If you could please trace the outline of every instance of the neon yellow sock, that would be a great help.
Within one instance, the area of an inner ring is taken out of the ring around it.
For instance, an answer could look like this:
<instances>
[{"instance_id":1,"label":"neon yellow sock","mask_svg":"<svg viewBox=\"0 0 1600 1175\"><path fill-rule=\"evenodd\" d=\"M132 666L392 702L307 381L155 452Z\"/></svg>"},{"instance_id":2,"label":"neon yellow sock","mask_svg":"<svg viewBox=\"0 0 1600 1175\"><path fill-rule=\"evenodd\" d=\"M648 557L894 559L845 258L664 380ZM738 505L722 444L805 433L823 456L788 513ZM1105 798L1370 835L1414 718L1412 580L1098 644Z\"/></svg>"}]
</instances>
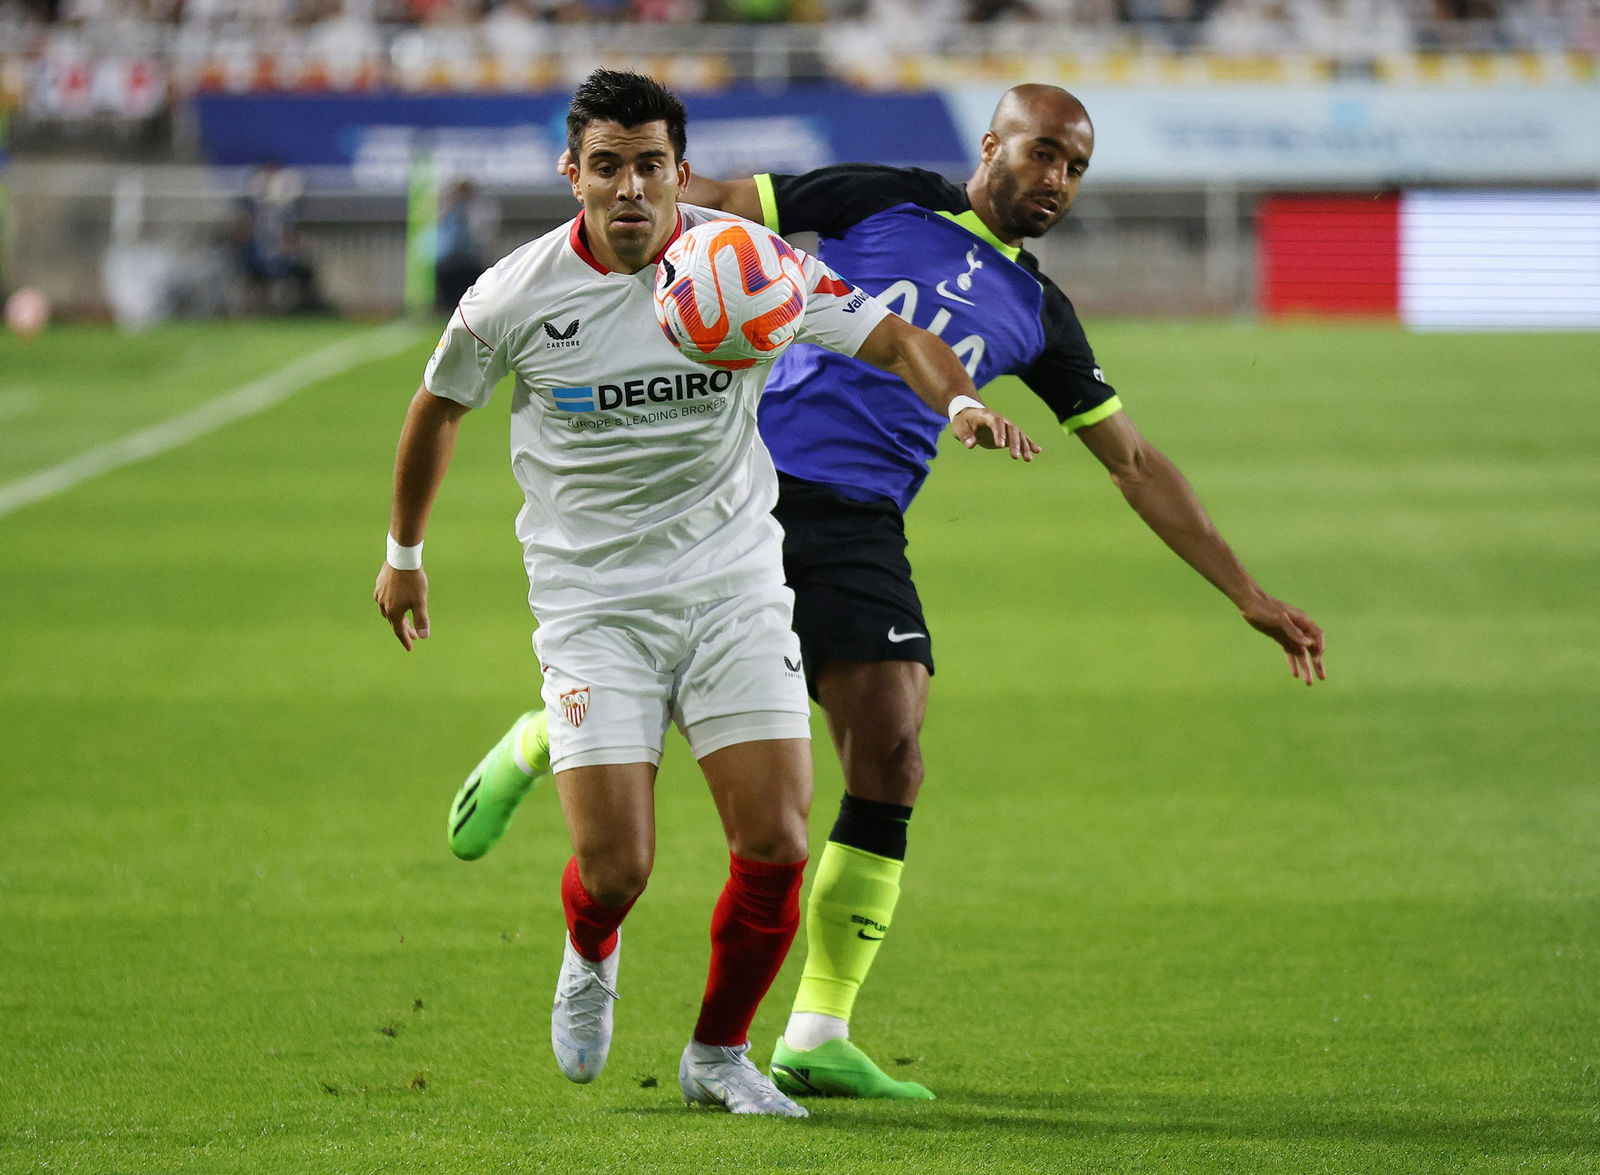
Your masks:
<instances>
[{"instance_id":1,"label":"neon yellow sock","mask_svg":"<svg viewBox=\"0 0 1600 1175\"><path fill-rule=\"evenodd\" d=\"M549 769L549 744L547 714L543 709L520 718L521 726L518 732L514 758L518 767L526 774L536 776L546 773Z\"/></svg>"},{"instance_id":2,"label":"neon yellow sock","mask_svg":"<svg viewBox=\"0 0 1600 1175\"><path fill-rule=\"evenodd\" d=\"M807 956L793 1011L819 1013L849 1020L860 987L889 928L899 896L903 862L829 840L819 858L807 908Z\"/></svg>"}]
</instances>

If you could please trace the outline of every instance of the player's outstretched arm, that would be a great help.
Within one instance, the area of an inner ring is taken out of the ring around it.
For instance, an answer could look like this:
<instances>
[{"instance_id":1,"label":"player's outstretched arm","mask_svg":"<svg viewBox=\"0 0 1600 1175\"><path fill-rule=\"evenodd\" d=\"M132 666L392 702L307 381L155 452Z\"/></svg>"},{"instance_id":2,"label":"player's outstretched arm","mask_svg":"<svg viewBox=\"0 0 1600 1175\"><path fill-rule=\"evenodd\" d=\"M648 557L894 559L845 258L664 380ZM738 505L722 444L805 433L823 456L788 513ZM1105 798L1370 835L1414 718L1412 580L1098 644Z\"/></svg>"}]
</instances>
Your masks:
<instances>
[{"instance_id":1,"label":"player's outstretched arm","mask_svg":"<svg viewBox=\"0 0 1600 1175\"><path fill-rule=\"evenodd\" d=\"M969 374L951 349L935 335L915 327L893 314L886 315L872 331L854 356L902 379L928 406L947 416L954 401L963 396L972 402L952 416L951 429L967 448L979 447L1008 450L1012 458L1031 461L1041 448L1015 424L980 401Z\"/></svg>"},{"instance_id":2,"label":"player's outstretched arm","mask_svg":"<svg viewBox=\"0 0 1600 1175\"><path fill-rule=\"evenodd\" d=\"M420 547L431 507L452 455L460 419L469 409L454 401L434 396L421 386L410 404L397 450L389 535L402 547ZM430 635L427 611L428 582L423 568L399 569L386 560L379 571L373 597L403 647L410 652L414 642Z\"/></svg>"},{"instance_id":3,"label":"player's outstretched arm","mask_svg":"<svg viewBox=\"0 0 1600 1175\"><path fill-rule=\"evenodd\" d=\"M717 180L693 173L681 196L684 202L727 212L759 223L763 223L763 213L755 179L729 180Z\"/></svg>"},{"instance_id":4,"label":"player's outstretched arm","mask_svg":"<svg viewBox=\"0 0 1600 1175\"><path fill-rule=\"evenodd\" d=\"M1276 641L1283 650L1293 675L1310 686L1314 679L1326 679L1323 662L1324 638L1321 628L1302 611L1267 594L1248 573L1213 524L1188 481L1176 467L1140 434L1123 412L1117 412L1104 420L1079 430L1076 435L1104 465L1130 505L1146 523L1172 550L1228 597L1252 627Z\"/></svg>"}]
</instances>

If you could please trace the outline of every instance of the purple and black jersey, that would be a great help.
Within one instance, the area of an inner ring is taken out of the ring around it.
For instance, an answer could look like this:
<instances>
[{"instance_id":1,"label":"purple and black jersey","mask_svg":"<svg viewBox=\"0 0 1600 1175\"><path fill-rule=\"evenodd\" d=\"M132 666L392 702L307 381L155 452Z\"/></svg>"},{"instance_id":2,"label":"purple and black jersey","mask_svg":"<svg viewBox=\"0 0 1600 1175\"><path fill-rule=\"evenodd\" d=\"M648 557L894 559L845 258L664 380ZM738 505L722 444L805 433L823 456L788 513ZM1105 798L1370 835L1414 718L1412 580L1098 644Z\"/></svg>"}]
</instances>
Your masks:
<instances>
[{"instance_id":1,"label":"purple and black jersey","mask_svg":"<svg viewBox=\"0 0 1600 1175\"><path fill-rule=\"evenodd\" d=\"M820 237L816 254L828 265L915 325L928 330L950 345L980 388L1000 375L1016 375L1044 401L1069 431L1101 420L1121 408L1113 388L1105 383L1071 304L1026 251L999 242L972 210L964 188L924 170L847 163L796 176L758 175L756 181L766 226L782 233L814 230ZM922 486L947 419L926 407L901 380L861 361L798 343L777 360L760 405L760 430L780 473L823 484L859 501L888 498L904 511Z\"/></svg>"}]
</instances>

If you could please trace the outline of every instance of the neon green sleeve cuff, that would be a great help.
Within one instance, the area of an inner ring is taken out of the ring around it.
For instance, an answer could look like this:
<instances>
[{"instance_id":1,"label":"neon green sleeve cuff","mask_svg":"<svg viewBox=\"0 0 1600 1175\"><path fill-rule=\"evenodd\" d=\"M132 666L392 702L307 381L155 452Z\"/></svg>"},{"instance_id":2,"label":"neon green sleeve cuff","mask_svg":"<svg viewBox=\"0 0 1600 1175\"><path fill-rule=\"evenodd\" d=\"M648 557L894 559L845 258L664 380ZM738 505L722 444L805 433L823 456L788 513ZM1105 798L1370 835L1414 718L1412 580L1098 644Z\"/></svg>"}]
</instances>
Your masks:
<instances>
[{"instance_id":1,"label":"neon green sleeve cuff","mask_svg":"<svg viewBox=\"0 0 1600 1175\"><path fill-rule=\"evenodd\" d=\"M761 173L753 177L760 203L763 224L774 232L781 232L779 221L776 198L770 173Z\"/></svg>"},{"instance_id":2,"label":"neon green sleeve cuff","mask_svg":"<svg viewBox=\"0 0 1600 1175\"><path fill-rule=\"evenodd\" d=\"M1097 423L1122 410L1120 399L1114 395L1108 400L1082 413L1068 418L1062 422L1063 429L1070 434L1080 429Z\"/></svg>"}]
</instances>

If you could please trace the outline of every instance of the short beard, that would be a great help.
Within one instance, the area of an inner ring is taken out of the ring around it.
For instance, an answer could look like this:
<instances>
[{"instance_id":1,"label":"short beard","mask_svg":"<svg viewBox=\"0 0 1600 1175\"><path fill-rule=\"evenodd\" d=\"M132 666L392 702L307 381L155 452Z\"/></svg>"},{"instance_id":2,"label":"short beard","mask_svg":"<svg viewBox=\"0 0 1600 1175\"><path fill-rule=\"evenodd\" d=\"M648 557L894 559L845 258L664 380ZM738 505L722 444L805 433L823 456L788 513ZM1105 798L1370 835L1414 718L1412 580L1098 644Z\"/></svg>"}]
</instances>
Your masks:
<instances>
[{"instance_id":1,"label":"short beard","mask_svg":"<svg viewBox=\"0 0 1600 1175\"><path fill-rule=\"evenodd\" d=\"M1041 223L1033 217L1024 218L1020 213L1020 186L1013 171L997 157L990 164L989 198L991 206L1007 234L1025 238L1037 238L1042 236L1060 220L1059 216Z\"/></svg>"}]
</instances>

